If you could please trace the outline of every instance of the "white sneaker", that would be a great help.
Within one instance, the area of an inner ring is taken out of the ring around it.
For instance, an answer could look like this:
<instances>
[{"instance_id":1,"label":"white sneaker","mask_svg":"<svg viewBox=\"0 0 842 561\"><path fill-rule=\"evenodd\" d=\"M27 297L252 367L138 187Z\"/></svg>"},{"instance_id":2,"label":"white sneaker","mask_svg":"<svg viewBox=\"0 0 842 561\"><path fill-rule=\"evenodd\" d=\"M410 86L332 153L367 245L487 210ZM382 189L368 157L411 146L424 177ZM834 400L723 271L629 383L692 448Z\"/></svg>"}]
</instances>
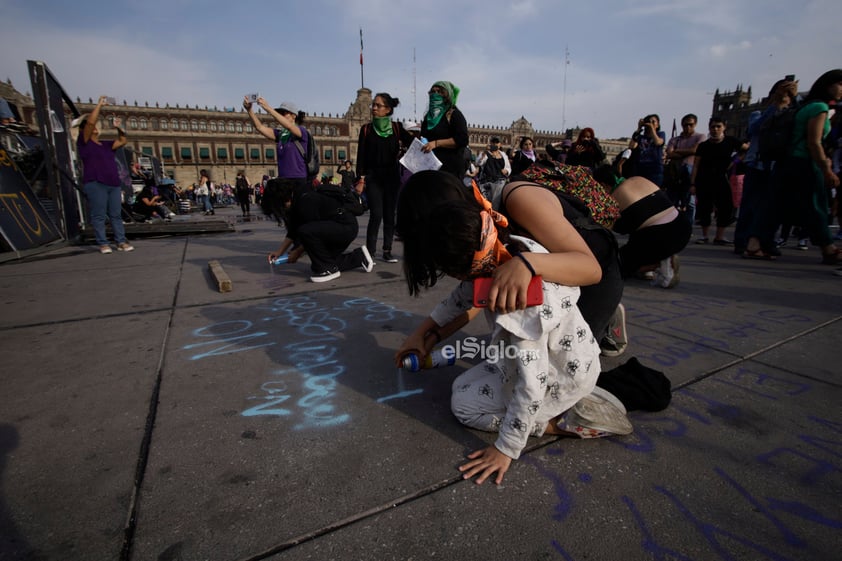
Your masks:
<instances>
[{"instance_id":1,"label":"white sneaker","mask_svg":"<svg viewBox=\"0 0 842 561\"><path fill-rule=\"evenodd\" d=\"M591 394L584 397L562 416L557 426L564 431L575 434L581 438L596 438L615 435L626 435L633 432L633 427L628 419L626 410L622 403L614 395L600 387L595 386Z\"/></svg>"},{"instance_id":2,"label":"white sneaker","mask_svg":"<svg viewBox=\"0 0 842 561\"><path fill-rule=\"evenodd\" d=\"M369 251L364 244L361 249L363 256L363 261L361 265L364 271L368 273L372 271L374 266L374 262Z\"/></svg>"},{"instance_id":3,"label":"white sneaker","mask_svg":"<svg viewBox=\"0 0 842 561\"><path fill-rule=\"evenodd\" d=\"M117 245L117 250L123 252L129 252L134 251L135 248L127 242L124 242Z\"/></svg>"},{"instance_id":4,"label":"white sneaker","mask_svg":"<svg viewBox=\"0 0 842 561\"><path fill-rule=\"evenodd\" d=\"M652 283L653 286L658 286L664 288L673 288L679 283L679 263L677 255L673 255L668 258L661 261L660 266Z\"/></svg>"},{"instance_id":5,"label":"white sneaker","mask_svg":"<svg viewBox=\"0 0 842 561\"><path fill-rule=\"evenodd\" d=\"M102 245L104 246L100 246L99 250L101 254L111 254L112 252L112 248L108 245Z\"/></svg>"}]
</instances>

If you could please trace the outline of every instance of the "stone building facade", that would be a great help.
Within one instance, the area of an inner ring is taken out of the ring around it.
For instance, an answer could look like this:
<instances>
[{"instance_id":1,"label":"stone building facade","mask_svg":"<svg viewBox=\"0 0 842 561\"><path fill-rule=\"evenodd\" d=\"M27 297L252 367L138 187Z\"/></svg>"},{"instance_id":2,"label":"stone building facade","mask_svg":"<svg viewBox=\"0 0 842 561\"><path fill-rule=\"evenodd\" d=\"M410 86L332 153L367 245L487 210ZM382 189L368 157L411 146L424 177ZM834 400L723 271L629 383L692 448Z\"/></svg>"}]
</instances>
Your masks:
<instances>
[{"instance_id":1,"label":"stone building facade","mask_svg":"<svg viewBox=\"0 0 842 561\"><path fill-rule=\"evenodd\" d=\"M244 108L215 108L131 102L119 99L116 105L105 106L101 114L100 128L106 137L114 136L113 119L119 116L127 133L129 146L136 154L154 156L163 163L164 173L185 187L198 180L200 170L206 169L217 184L233 183L239 170L244 170L252 183L259 181L263 175L274 176L277 171L275 146L256 131ZM307 114L304 125L312 133L319 148L323 174L334 174L344 160L356 160L358 132L371 118L372 90L362 87L344 114ZM521 136L531 137L539 153L549 143L569 138L561 131L536 130L525 117L521 116L508 127L469 124L470 149L477 155L487 147L491 137L499 137L503 146L517 148ZM14 103L25 123L38 130L33 99L29 96L22 94L9 83L0 83L0 94ZM609 161L626 147L628 139L599 139ZM92 98L84 102L78 99L74 103L79 112L88 113L95 107ZM257 113L267 125L274 126L274 120L262 113ZM577 129L567 132L575 139Z\"/></svg>"}]
</instances>

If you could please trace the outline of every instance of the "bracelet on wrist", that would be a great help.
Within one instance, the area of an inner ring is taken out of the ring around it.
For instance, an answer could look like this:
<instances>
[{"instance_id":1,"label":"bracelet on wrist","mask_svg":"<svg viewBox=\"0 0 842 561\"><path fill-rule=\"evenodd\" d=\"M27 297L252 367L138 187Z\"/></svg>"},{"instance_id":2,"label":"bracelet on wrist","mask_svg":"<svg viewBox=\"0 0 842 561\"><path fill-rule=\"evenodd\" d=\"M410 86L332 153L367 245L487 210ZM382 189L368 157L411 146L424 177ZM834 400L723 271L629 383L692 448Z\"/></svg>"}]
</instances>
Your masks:
<instances>
[{"instance_id":1,"label":"bracelet on wrist","mask_svg":"<svg viewBox=\"0 0 842 561\"><path fill-rule=\"evenodd\" d=\"M518 258L522 261L529 271L534 278L537 274L534 268L531 264L522 253L518 252L513 255L513 256Z\"/></svg>"}]
</instances>

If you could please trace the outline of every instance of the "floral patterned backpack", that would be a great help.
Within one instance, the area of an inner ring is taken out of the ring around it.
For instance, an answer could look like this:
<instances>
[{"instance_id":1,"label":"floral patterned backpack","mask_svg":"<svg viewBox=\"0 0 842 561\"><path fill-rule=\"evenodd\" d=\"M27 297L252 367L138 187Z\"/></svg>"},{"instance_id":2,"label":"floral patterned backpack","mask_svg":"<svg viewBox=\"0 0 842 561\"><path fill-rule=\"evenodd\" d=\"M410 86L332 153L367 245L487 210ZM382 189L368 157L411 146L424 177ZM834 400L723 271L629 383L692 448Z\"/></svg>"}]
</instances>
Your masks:
<instances>
[{"instance_id":1,"label":"floral patterned backpack","mask_svg":"<svg viewBox=\"0 0 842 561\"><path fill-rule=\"evenodd\" d=\"M509 181L523 180L535 183L566 194L584 203L594 221L608 229L612 228L614 221L619 217L619 209L618 204L603 187L596 181L585 167L567 165L551 160L539 160Z\"/></svg>"}]
</instances>

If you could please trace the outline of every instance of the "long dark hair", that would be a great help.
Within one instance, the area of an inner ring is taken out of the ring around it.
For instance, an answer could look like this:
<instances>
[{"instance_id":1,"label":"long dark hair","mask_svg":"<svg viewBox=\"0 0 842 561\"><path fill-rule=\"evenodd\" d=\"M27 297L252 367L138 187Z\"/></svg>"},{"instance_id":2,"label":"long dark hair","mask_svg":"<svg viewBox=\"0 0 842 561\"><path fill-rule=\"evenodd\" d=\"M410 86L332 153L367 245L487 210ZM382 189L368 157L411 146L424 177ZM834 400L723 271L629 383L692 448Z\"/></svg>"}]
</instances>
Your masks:
<instances>
[{"instance_id":1,"label":"long dark hair","mask_svg":"<svg viewBox=\"0 0 842 561\"><path fill-rule=\"evenodd\" d=\"M273 216L279 222L288 220L286 204L294 199L294 182L280 178L274 178L267 181L260 202L260 206L265 215Z\"/></svg>"},{"instance_id":2,"label":"long dark hair","mask_svg":"<svg viewBox=\"0 0 842 561\"><path fill-rule=\"evenodd\" d=\"M409 292L413 296L419 295L422 288L431 288L441 276L467 277L470 273L474 252L479 249L482 221L480 214L482 207L460 181L452 174L439 171L421 171L412 175L403 188L399 198L396 229L402 240L404 248L403 268ZM499 239L505 244L509 241L509 231L504 228L498 228Z\"/></svg>"},{"instance_id":3,"label":"long dark hair","mask_svg":"<svg viewBox=\"0 0 842 561\"><path fill-rule=\"evenodd\" d=\"M380 97L385 103L389 107L389 111L388 115L392 115L394 113L394 109L400 104L399 98L390 96L390 94L383 92L375 94L374 99Z\"/></svg>"},{"instance_id":4,"label":"long dark hair","mask_svg":"<svg viewBox=\"0 0 842 561\"><path fill-rule=\"evenodd\" d=\"M842 69L834 69L826 72L817 79L813 84L805 100L806 101L822 101L826 102L832 99L828 93L831 85L842 81Z\"/></svg>"}]
</instances>

